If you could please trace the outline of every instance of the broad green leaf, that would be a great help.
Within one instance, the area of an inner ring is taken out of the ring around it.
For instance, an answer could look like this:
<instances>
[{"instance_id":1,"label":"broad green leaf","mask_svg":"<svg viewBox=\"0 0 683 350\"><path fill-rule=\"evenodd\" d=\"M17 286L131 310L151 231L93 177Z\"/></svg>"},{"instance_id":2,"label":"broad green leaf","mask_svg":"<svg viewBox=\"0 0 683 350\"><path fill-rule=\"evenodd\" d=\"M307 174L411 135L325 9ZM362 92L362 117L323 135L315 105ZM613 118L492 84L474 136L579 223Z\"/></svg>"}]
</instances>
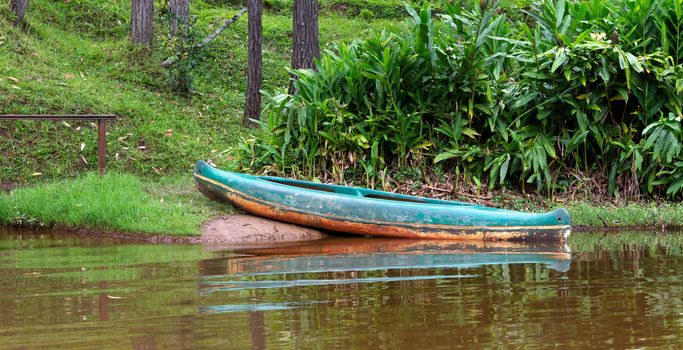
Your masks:
<instances>
[{"instance_id":1,"label":"broad green leaf","mask_svg":"<svg viewBox=\"0 0 683 350\"><path fill-rule=\"evenodd\" d=\"M508 170L510 161L510 155L508 155L507 154L506 159L502 164L500 168L499 183L500 184L502 185L507 175Z\"/></svg>"}]
</instances>

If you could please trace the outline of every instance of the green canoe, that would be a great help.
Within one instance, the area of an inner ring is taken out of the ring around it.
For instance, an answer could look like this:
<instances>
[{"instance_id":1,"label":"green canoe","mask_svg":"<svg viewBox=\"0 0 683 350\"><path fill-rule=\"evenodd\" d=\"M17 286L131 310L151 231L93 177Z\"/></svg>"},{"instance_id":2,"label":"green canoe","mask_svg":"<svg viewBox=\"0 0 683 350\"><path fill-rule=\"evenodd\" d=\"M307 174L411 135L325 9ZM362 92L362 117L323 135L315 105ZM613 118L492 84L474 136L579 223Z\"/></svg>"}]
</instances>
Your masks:
<instances>
[{"instance_id":1,"label":"green canoe","mask_svg":"<svg viewBox=\"0 0 683 350\"><path fill-rule=\"evenodd\" d=\"M570 231L570 216L564 208L545 213L526 213L487 207L475 204L418 197L368 189L324 184L283 178L233 173L214 168L203 161L198 161L193 174L199 190L209 198L232 203L249 213L277 220L335 231L356 234L389 237L497 241L566 241Z\"/></svg>"}]
</instances>

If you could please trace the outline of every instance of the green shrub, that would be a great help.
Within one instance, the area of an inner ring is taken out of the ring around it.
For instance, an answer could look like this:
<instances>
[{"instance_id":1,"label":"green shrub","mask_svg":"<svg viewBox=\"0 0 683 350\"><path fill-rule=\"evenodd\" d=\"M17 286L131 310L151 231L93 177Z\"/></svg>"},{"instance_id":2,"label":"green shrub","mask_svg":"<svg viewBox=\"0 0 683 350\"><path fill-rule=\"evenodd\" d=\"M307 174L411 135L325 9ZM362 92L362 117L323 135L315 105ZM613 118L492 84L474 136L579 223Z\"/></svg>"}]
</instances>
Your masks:
<instances>
[{"instance_id":1,"label":"green shrub","mask_svg":"<svg viewBox=\"0 0 683 350\"><path fill-rule=\"evenodd\" d=\"M434 162L461 179L491 186L523 186L530 184L539 191L564 191L581 177L592 176L612 194L638 195L643 192L674 196L683 192L683 166L681 117L683 101L683 68L679 62L682 14L680 0L620 0L606 6L600 1L569 2L562 0L545 0L525 10L526 22L512 23L494 6L483 4L468 10L446 4L443 13L435 16L427 2L419 11L407 6L414 28L399 35L383 33L329 50L317 63L317 71L298 70L297 93L268 95L262 122L263 138L247 140L239 147L238 158L244 168L306 176L331 175L336 181L362 177L368 185L383 180L386 173L410 166L428 169Z\"/></svg>"},{"instance_id":2,"label":"green shrub","mask_svg":"<svg viewBox=\"0 0 683 350\"><path fill-rule=\"evenodd\" d=\"M373 19L375 16L374 12L368 9L362 9L360 13L360 17L364 19Z\"/></svg>"}]
</instances>

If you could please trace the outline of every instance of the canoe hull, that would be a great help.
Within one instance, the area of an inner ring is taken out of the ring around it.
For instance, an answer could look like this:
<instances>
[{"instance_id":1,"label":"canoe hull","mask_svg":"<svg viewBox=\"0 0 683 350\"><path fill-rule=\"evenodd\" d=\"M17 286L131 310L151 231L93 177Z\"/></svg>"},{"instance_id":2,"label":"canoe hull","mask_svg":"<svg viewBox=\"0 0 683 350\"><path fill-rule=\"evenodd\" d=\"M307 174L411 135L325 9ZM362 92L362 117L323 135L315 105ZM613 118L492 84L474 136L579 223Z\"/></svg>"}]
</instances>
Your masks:
<instances>
[{"instance_id":1,"label":"canoe hull","mask_svg":"<svg viewBox=\"0 0 683 350\"><path fill-rule=\"evenodd\" d=\"M284 203L265 200L252 195L220 181L218 181L196 171L194 174L198 189L209 198L234 204L248 213L290 223L347 233L384 237L401 238L436 239L491 241L556 241L565 242L570 232L569 224L543 225L463 225L441 224L414 222L394 222L350 219L337 215L324 215L298 207L290 207Z\"/></svg>"}]
</instances>

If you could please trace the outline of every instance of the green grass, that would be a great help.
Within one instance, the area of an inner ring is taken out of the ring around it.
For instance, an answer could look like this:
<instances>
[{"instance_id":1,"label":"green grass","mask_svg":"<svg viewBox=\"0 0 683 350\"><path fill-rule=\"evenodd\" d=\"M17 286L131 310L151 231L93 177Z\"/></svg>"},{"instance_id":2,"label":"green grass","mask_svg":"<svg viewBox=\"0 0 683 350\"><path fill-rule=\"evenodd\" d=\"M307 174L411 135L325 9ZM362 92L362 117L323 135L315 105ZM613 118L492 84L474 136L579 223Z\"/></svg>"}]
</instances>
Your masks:
<instances>
[{"instance_id":1,"label":"green grass","mask_svg":"<svg viewBox=\"0 0 683 350\"><path fill-rule=\"evenodd\" d=\"M0 195L0 224L38 225L99 228L117 231L171 235L198 235L201 223L220 214L234 212L231 207L210 202L195 190L190 176L165 178L157 182L145 182L132 175L110 173L103 177L90 173L76 179L66 180L15 190L10 194Z\"/></svg>"},{"instance_id":2,"label":"green grass","mask_svg":"<svg viewBox=\"0 0 683 350\"><path fill-rule=\"evenodd\" d=\"M576 227L621 227L625 228L630 227L651 227L655 228L674 227L683 227L683 204L679 203L629 203L621 205L602 205L582 203L572 203L566 207L572 215L572 224Z\"/></svg>"},{"instance_id":3,"label":"green grass","mask_svg":"<svg viewBox=\"0 0 683 350\"><path fill-rule=\"evenodd\" d=\"M30 28L25 32L12 28L7 19L6 3L0 4L0 113L113 113L122 118L108 128L107 150L108 168L149 178L181 173L191 169L197 159L210 159L220 166L229 166L228 150L250 131L241 126L247 66L246 35L247 24L245 15L219 37L199 56L194 73L194 93L188 97L177 96L167 85L168 74L159 64L171 54L161 45L166 26L161 18L156 25L157 44L149 54L130 45L127 38L129 1L107 3L91 0L60 2L35 0L26 16ZM0 122L0 182L30 183L70 178L96 168L96 131L91 123L18 122ZM266 13L263 20L264 44L264 91L287 88L291 29L291 17L287 14ZM320 18L320 41L323 48L328 48L333 41L363 37L370 30L392 29L402 25L402 21L382 19L372 20L330 14ZM195 1L191 12L198 17L195 29L200 39L212 31L221 20L233 16L239 7L226 7Z\"/></svg>"}]
</instances>

